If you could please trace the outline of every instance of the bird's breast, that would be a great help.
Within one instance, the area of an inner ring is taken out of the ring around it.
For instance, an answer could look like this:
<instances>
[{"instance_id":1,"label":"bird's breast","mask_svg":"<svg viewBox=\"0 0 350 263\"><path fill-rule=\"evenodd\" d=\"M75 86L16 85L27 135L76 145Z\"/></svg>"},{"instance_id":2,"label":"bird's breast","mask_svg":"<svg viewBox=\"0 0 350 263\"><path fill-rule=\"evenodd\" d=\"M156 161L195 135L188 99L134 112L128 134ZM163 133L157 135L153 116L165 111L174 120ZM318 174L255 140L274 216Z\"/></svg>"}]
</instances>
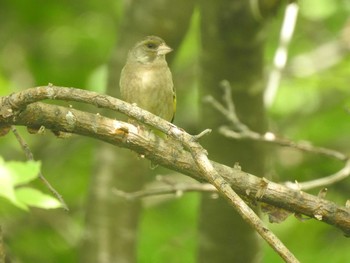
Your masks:
<instances>
[{"instance_id":1,"label":"bird's breast","mask_svg":"<svg viewBox=\"0 0 350 263\"><path fill-rule=\"evenodd\" d=\"M127 66L124 70L121 83L121 92L122 98L131 103L135 103L140 107L149 111L169 121L171 120L174 114L174 109L173 105L174 95L172 78L171 73L166 64L164 65L140 65L130 68Z\"/></svg>"}]
</instances>

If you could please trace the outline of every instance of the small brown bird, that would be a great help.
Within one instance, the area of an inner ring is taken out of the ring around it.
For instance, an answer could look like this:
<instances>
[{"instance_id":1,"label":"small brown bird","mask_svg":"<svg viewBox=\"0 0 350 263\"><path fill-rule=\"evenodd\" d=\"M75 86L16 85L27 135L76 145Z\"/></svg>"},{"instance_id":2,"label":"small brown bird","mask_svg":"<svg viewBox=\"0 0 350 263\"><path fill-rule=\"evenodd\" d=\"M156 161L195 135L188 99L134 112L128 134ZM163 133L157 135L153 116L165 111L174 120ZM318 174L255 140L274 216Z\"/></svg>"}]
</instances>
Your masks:
<instances>
[{"instance_id":1,"label":"small brown bird","mask_svg":"<svg viewBox=\"0 0 350 263\"><path fill-rule=\"evenodd\" d=\"M160 38L156 36L148 36L139 42L129 51L126 63L121 73L120 86L121 98L127 102L132 103L136 103L138 107L140 107L168 121L173 121L176 109L176 97L173 85L172 76L165 59L165 55L173 50Z\"/></svg>"}]
</instances>

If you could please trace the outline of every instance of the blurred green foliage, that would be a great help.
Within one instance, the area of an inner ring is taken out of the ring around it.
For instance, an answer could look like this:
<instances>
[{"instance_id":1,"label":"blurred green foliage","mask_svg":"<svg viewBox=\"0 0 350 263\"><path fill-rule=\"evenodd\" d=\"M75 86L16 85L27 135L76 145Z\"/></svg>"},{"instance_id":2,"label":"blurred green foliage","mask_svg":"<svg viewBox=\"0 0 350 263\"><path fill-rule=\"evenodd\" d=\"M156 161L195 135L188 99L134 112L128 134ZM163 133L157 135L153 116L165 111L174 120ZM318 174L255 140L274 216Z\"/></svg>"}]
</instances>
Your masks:
<instances>
[{"instance_id":1,"label":"blurred green foliage","mask_svg":"<svg viewBox=\"0 0 350 263\"><path fill-rule=\"evenodd\" d=\"M45 209L49 209L62 207L61 203L56 198L46 195L34 188L29 187L29 183L34 180L38 179L40 170L40 162L30 161L25 162L21 162L13 161L5 162L0 155L0 196L10 202L17 207L26 211L30 210L28 206L39 207Z\"/></svg>"},{"instance_id":2,"label":"blurred green foliage","mask_svg":"<svg viewBox=\"0 0 350 263\"><path fill-rule=\"evenodd\" d=\"M34 1L2 0L0 11L0 96L30 87L50 83L58 85L102 91L106 79L105 70L118 36L118 26L123 14L122 1ZM65 140L58 139L48 132L44 135L28 135L25 129L19 129L29 144L37 160L41 160L43 173L63 196L71 209L70 214L63 211L44 211L33 208L29 214L2 202L0 206L0 220L4 232L7 251L13 262L49 262L77 262L79 245L84 229L84 211L89 183L89 176L92 172L95 142L88 138L73 137ZM275 103L269 111L272 131L295 140L307 140L317 145L333 148L349 154L350 115L344 109L350 107L350 90L348 86L350 78L350 63L349 56L346 52L336 64L312 75L300 77L286 70ZM142 262L195 262L196 234L196 222L198 194L190 194L178 199L165 201L157 205L146 206L140 228L138 259ZM277 225L269 225L302 262L346 262L350 256L348 242L337 229L314 220L301 222L291 216L287 221ZM298 55L312 52L320 45L340 38L348 17L350 6L346 1L328 1L302 0L300 4L301 12L290 49L290 62ZM331 174L341 167L340 163L323 157L272 147L272 171L275 181L296 180L301 181ZM174 79L188 79L195 87L196 63L198 52L198 24L195 19L173 67ZM266 70L270 68L276 47L283 14L282 10L266 29ZM25 160L24 155L10 133L0 139L0 154L6 160ZM349 179L329 187L328 199L344 204L349 194ZM276 254L264 243L264 262L282 262ZM193 88L189 95L178 100L188 100L188 105L195 104L198 94ZM178 123L188 123L186 111L180 109L177 115ZM38 182L36 186L47 192L47 190Z\"/></svg>"}]
</instances>

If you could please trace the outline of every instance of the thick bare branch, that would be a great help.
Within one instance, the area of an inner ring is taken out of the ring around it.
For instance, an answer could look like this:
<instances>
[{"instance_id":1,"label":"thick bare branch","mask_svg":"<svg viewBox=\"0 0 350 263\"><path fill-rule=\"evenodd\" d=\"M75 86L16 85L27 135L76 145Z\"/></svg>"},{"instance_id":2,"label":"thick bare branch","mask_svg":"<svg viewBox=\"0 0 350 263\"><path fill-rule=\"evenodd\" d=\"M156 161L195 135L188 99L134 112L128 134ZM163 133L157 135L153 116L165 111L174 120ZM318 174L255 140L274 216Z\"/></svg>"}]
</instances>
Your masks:
<instances>
[{"instance_id":1,"label":"thick bare branch","mask_svg":"<svg viewBox=\"0 0 350 263\"><path fill-rule=\"evenodd\" d=\"M197 164L189 150L184 148L180 142L173 138L184 136L182 130L171 124L139 108L108 96L86 91L48 86L31 89L5 97L0 98L0 126L17 125L38 128L42 126L57 132L62 131L87 136L107 142L117 146L131 149L151 160L171 169L192 177L200 181L208 181L203 175L203 171ZM349 209L331 202L295 189L291 189L282 185L274 183L247 173L243 171L210 161L215 173L219 174L238 194L254 201L258 200L290 211L298 214L302 214L333 225L341 229L346 235L350 235L350 213ZM145 135L144 131L128 123L114 120L95 114L84 112L70 108L33 102L48 98L70 100L85 102L100 107L109 108L126 114L132 117L171 135L165 140L151 133Z\"/></svg>"}]
</instances>

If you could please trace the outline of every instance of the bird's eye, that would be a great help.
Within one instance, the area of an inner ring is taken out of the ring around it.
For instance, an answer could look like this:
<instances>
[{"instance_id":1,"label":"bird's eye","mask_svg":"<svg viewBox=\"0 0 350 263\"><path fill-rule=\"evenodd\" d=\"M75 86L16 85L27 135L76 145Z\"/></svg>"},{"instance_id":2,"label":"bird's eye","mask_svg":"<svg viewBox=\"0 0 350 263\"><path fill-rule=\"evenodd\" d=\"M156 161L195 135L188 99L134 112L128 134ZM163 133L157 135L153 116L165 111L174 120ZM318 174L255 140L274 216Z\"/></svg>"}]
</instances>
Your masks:
<instances>
[{"instance_id":1,"label":"bird's eye","mask_svg":"<svg viewBox=\"0 0 350 263\"><path fill-rule=\"evenodd\" d=\"M151 49L155 49L156 47L157 46L153 43L148 43L146 44L147 48Z\"/></svg>"}]
</instances>

